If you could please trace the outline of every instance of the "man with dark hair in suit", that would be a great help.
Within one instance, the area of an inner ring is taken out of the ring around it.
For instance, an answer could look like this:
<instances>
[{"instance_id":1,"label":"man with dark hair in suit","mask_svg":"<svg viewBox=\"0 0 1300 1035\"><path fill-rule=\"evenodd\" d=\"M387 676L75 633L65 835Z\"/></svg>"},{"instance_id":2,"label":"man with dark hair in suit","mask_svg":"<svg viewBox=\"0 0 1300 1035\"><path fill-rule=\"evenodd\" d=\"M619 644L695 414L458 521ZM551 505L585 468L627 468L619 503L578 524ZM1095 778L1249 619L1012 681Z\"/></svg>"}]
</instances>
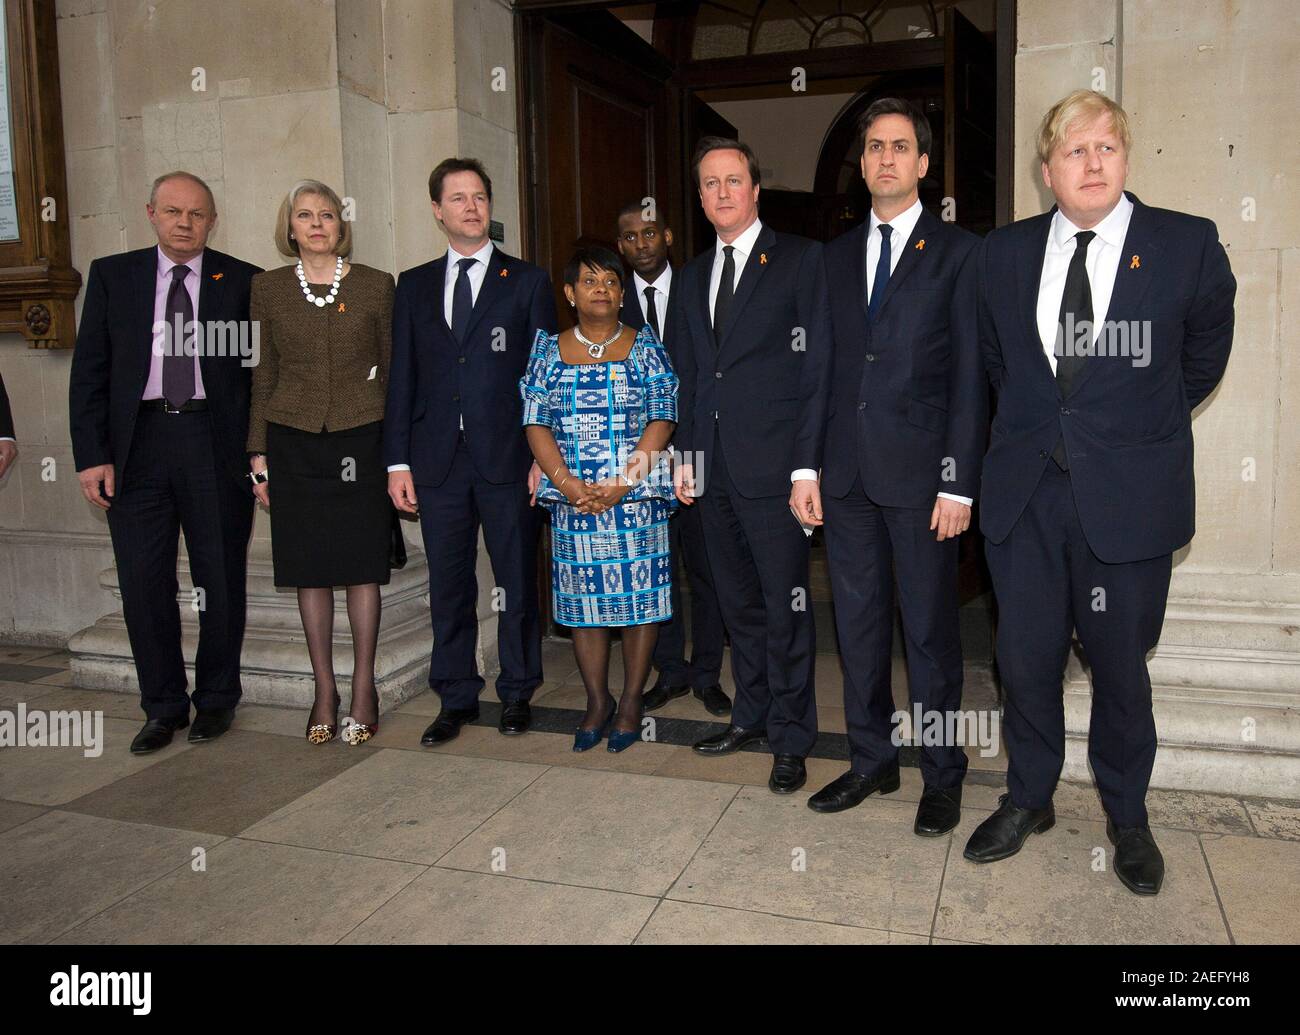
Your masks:
<instances>
[{"instance_id":1,"label":"man with dark hair in suit","mask_svg":"<svg viewBox=\"0 0 1300 1035\"><path fill-rule=\"evenodd\" d=\"M16 461L18 454L16 442L16 433L10 404L2 377L0 377L0 478L3 478Z\"/></svg>"},{"instance_id":2,"label":"man with dark hair in suit","mask_svg":"<svg viewBox=\"0 0 1300 1035\"><path fill-rule=\"evenodd\" d=\"M835 812L855 806L872 792L891 792L900 785L891 688L894 581L897 577L911 698L925 715L953 716L960 707L963 677L957 598L958 536L968 528L986 434L987 392L975 329L974 251L979 238L923 210L917 189L928 168L932 134L924 113L905 100L885 97L873 102L859 119L860 168L872 197L869 219L825 247L835 344L828 429L819 487L811 470L795 483L795 508L823 514L843 676L851 768L808 800L815 812ZM959 744L926 744L920 749L924 789L913 828L921 836L940 836L957 825L967 760ZM959 724L945 720L942 730L957 730Z\"/></svg>"},{"instance_id":3,"label":"man with dark hair in suit","mask_svg":"<svg viewBox=\"0 0 1300 1035\"><path fill-rule=\"evenodd\" d=\"M1215 389L1226 367L1232 343L1236 283L1212 221L1148 206L1124 190L1131 142L1127 115L1111 98L1079 89L1050 109L1039 130L1038 151L1043 179L1057 201L1050 212L993 231L977 255L980 339L987 371L999 398L981 481L981 526L998 605L997 660L1006 695L1004 728L1009 760L1008 791L997 810L973 832L963 854L981 864L1015 855L1030 836L1054 825L1052 798L1065 756L1062 674L1075 631L1091 669L1092 700L1087 753L1104 809L1116 876L1135 894L1158 894L1164 874L1164 861L1149 829L1145 798L1158 746L1146 654L1157 644L1166 606L1173 552L1193 537L1195 520L1191 411Z\"/></svg>"},{"instance_id":4,"label":"man with dark hair in suit","mask_svg":"<svg viewBox=\"0 0 1300 1035\"><path fill-rule=\"evenodd\" d=\"M723 626L709 566L699 514L695 508L683 507L670 520L670 553L682 561L691 585L691 660L686 660L686 625L680 604L679 579L672 579L672 619L661 626L653 658L660 677L643 699L644 710L650 712L691 691L712 715L727 715L732 704L719 685L723 648ZM620 254L634 272L628 289L624 291L620 320L636 330L649 323L672 357L673 342L663 340L675 299L672 289L674 272L668 260L673 231L662 222L654 199L647 198L629 203L618 214L617 243Z\"/></svg>"},{"instance_id":5,"label":"man with dark hair in suit","mask_svg":"<svg viewBox=\"0 0 1300 1035\"><path fill-rule=\"evenodd\" d=\"M740 141L706 136L697 147L693 168L703 210L718 234L716 245L684 266L668 334L681 383L675 443L682 454L677 470L678 497L685 506L695 505L698 487L710 566L731 644L736 696L729 728L694 745L701 754L725 754L766 738L774 755L769 787L775 793L792 793L806 782L805 759L817 738L814 688L815 630L809 595L809 535L790 508L792 479L800 470L820 468L832 345L821 244L771 230L758 217L760 174L754 151Z\"/></svg>"},{"instance_id":6,"label":"man with dark hair in suit","mask_svg":"<svg viewBox=\"0 0 1300 1035\"><path fill-rule=\"evenodd\" d=\"M147 722L130 747L138 755L160 749L191 722L177 596L178 533L184 532L200 625L193 694L196 715L188 739L193 742L212 740L228 730L241 695L240 660L245 621L247 548L255 512L245 447L248 430L252 355L231 347L228 337L212 328L248 327L251 278L259 268L205 246L218 217L212 192L199 177L179 170L156 179L146 211L159 239L156 246L95 260L91 265L70 376L70 422L74 459L84 497L108 515L125 617Z\"/></svg>"},{"instance_id":7,"label":"man with dark hair in suit","mask_svg":"<svg viewBox=\"0 0 1300 1035\"><path fill-rule=\"evenodd\" d=\"M494 572L500 670L495 687L502 704L498 730L507 736L525 733L531 723L530 697L543 680L536 563L539 518L530 501L532 459L523 430L519 384L537 331L555 332L557 323L552 285L544 270L497 250L489 238L492 191L489 175L475 158L447 158L434 169L428 181L433 213L448 238L449 250L443 257L401 273L397 284L384 442L390 496L399 510L419 514L430 572L430 608L434 642L428 682L441 699L441 712L420 740L428 747L449 741L479 715L478 695L484 684L475 660L478 629L477 545L480 526Z\"/></svg>"}]
</instances>

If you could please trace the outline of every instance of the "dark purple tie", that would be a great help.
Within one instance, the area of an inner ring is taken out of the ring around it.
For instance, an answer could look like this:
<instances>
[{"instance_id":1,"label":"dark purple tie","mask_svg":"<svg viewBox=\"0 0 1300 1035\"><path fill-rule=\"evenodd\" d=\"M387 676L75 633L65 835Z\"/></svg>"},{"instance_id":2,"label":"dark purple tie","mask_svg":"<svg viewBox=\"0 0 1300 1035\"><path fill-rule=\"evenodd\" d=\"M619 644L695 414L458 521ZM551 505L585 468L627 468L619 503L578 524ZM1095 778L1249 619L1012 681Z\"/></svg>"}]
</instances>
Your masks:
<instances>
[{"instance_id":1,"label":"dark purple tie","mask_svg":"<svg viewBox=\"0 0 1300 1035\"><path fill-rule=\"evenodd\" d=\"M173 347L163 357L162 390L164 398L174 408L180 408L195 396L194 357L187 354L183 344L186 339L185 328L193 319L193 306L185 284L185 278L191 271L187 265L176 265L171 272L173 281L168 292L166 314ZM178 320L180 325L180 334L176 335Z\"/></svg>"}]
</instances>

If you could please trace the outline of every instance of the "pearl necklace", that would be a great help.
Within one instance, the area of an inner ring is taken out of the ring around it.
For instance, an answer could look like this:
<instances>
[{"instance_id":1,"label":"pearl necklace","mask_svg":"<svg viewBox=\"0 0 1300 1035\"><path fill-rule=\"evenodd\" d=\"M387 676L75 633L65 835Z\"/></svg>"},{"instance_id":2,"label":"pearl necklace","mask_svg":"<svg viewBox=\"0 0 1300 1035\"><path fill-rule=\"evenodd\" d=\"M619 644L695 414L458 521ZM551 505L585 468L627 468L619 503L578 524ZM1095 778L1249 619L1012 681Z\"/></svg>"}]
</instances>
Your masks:
<instances>
[{"instance_id":1,"label":"pearl necklace","mask_svg":"<svg viewBox=\"0 0 1300 1035\"><path fill-rule=\"evenodd\" d=\"M623 331L623 324L619 322L614 333L611 337L600 343L594 342L584 336L581 331L579 326L575 325L574 334L582 344L586 345L588 354L594 359L601 359L609 345L619 338Z\"/></svg>"},{"instance_id":2,"label":"pearl necklace","mask_svg":"<svg viewBox=\"0 0 1300 1035\"><path fill-rule=\"evenodd\" d=\"M331 289L325 298L316 297L311 291L305 276L304 268L301 260L297 263L296 273L303 292L308 302L313 304L317 307L323 307L328 304L332 304L336 299L341 280L343 265L343 257L339 256L336 263L336 268Z\"/></svg>"}]
</instances>

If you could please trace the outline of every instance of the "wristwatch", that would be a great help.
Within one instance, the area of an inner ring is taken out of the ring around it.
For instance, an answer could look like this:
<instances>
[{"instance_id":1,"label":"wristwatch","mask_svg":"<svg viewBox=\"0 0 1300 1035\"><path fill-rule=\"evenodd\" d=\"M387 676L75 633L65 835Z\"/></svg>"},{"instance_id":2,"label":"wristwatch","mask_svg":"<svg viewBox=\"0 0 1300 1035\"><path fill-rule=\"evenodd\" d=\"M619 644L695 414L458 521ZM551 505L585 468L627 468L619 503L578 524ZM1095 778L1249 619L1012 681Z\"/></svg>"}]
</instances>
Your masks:
<instances>
[{"instance_id":1,"label":"wristwatch","mask_svg":"<svg viewBox=\"0 0 1300 1035\"><path fill-rule=\"evenodd\" d=\"M250 471L248 476L254 484L264 484L268 482L268 475L266 470L255 472Z\"/></svg>"}]
</instances>

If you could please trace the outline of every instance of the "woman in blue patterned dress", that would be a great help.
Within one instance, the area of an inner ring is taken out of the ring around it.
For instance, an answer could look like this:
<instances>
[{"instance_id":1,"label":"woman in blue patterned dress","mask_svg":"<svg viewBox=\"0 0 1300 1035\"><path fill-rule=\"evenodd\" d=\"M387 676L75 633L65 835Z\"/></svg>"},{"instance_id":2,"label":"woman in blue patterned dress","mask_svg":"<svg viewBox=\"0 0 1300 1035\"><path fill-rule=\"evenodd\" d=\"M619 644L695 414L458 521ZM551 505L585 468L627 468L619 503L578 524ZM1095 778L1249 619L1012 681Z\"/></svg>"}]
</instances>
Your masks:
<instances>
[{"instance_id":1,"label":"woman in blue patterned dress","mask_svg":"<svg viewBox=\"0 0 1300 1035\"><path fill-rule=\"evenodd\" d=\"M551 512L553 601L556 622L573 628L574 650L588 696L586 716L575 734L574 751L593 748L609 730L608 751L622 751L640 737L641 702L660 623L672 617L668 518L676 505L666 449L676 421L677 381L666 352L648 326L638 333L619 322L623 274L620 259L608 248L581 248L565 267L565 292L578 326L553 336L539 330L521 386L527 440L543 473L536 497ZM608 687L611 629L621 629L625 680L623 696L616 702Z\"/></svg>"}]
</instances>

